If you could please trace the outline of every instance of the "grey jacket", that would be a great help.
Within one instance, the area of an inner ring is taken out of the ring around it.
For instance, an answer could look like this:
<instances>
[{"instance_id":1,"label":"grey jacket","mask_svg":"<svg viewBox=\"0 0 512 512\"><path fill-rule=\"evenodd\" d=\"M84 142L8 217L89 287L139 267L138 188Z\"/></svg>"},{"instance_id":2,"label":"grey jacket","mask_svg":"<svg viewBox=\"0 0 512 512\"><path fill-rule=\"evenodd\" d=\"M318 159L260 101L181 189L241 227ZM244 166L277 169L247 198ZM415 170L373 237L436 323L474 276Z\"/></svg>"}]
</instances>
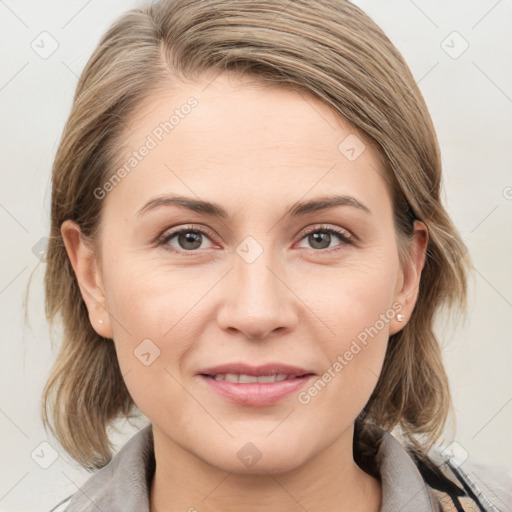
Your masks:
<instances>
[{"instance_id":1,"label":"grey jacket","mask_svg":"<svg viewBox=\"0 0 512 512\"><path fill-rule=\"evenodd\" d=\"M473 463L468 459L459 466L449 458L440 467L439 475L421 463L391 434L378 428L379 442L375 457L371 462L382 483L382 499L381 512L438 512L459 511L512 512L512 471L503 468ZM121 449L108 464L90 477L80 490L53 508L50 512L144 512L149 512L149 491L155 468L152 431L151 424L134 435Z\"/></svg>"}]
</instances>

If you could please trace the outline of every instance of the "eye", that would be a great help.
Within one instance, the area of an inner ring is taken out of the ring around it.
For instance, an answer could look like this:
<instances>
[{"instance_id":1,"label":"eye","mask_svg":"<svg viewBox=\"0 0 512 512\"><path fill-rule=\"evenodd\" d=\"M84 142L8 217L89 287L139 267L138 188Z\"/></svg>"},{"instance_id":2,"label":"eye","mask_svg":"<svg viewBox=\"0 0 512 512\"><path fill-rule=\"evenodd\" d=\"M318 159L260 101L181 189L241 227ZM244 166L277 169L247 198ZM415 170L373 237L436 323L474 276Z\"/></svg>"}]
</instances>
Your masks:
<instances>
[{"instance_id":1,"label":"eye","mask_svg":"<svg viewBox=\"0 0 512 512\"><path fill-rule=\"evenodd\" d=\"M198 252L197 249L205 249L202 245L205 240L210 240L209 234L204 230L193 227L186 227L181 229L164 233L158 240L158 245L165 246L171 246L170 250L174 250L176 252ZM174 240L175 238L175 243L170 243Z\"/></svg>"},{"instance_id":2,"label":"eye","mask_svg":"<svg viewBox=\"0 0 512 512\"><path fill-rule=\"evenodd\" d=\"M212 236L206 231L193 226L189 226L180 229L165 233L158 238L158 245L180 254L199 252L198 249L207 249L214 246L204 247L203 244L205 240L211 241ZM311 228L306 233L302 235L301 240L305 239L312 245L309 247L317 252L333 252L341 249L348 244L353 244L352 235L347 231L340 228L335 228L323 225ZM331 243L333 240L333 236L342 242L332 249Z\"/></svg>"},{"instance_id":3,"label":"eye","mask_svg":"<svg viewBox=\"0 0 512 512\"><path fill-rule=\"evenodd\" d=\"M325 226L316 226L309 230L302 236L301 240L305 239L311 244L311 248L317 250L316 252L324 251L327 252L333 252L341 249L348 244L353 244L353 240L351 235L348 231L336 228ZM330 245L333 240L333 236L341 240L342 243L338 244L333 250ZM330 250L325 251L326 249Z\"/></svg>"}]
</instances>

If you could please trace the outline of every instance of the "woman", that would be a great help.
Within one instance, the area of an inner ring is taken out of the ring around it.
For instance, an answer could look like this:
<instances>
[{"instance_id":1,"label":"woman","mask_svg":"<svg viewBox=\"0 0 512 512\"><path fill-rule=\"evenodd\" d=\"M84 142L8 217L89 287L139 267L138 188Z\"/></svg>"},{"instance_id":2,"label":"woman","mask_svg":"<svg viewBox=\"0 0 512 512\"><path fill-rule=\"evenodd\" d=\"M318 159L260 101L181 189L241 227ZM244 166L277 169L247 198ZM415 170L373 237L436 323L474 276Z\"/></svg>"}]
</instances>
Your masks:
<instances>
[{"instance_id":1,"label":"woman","mask_svg":"<svg viewBox=\"0 0 512 512\"><path fill-rule=\"evenodd\" d=\"M432 322L442 306L464 305L468 259L464 244L440 201L441 163L435 132L421 93L400 54L378 27L358 7L341 0L295 1L167 0L125 13L106 33L83 71L53 167L52 222L46 274L47 314L51 321L60 312L64 327L62 347L43 394L42 417L67 452L84 467L99 471L57 509L70 511L267 510L364 511L499 510L512 506L511 477L506 471L475 465L447 449L437 458L433 449L442 435L451 406L448 384ZM116 419L141 411L150 421L113 459L106 428Z\"/></svg>"}]
</instances>

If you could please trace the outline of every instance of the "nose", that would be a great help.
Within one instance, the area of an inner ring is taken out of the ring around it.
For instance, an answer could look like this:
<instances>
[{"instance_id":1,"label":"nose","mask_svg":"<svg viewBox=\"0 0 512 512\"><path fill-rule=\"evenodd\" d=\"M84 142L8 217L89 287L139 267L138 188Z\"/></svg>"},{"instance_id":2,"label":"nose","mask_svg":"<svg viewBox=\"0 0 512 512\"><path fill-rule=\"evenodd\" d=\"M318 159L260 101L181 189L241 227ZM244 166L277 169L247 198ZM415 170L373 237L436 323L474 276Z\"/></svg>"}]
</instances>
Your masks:
<instances>
[{"instance_id":1,"label":"nose","mask_svg":"<svg viewBox=\"0 0 512 512\"><path fill-rule=\"evenodd\" d=\"M254 261L250 262L236 254L234 260L234 267L226 278L222 290L222 303L219 310L217 320L221 329L242 332L248 339L265 339L274 331L286 331L294 329L298 321L298 310L296 298L286 280L286 273L271 255L271 250L265 251Z\"/></svg>"}]
</instances>

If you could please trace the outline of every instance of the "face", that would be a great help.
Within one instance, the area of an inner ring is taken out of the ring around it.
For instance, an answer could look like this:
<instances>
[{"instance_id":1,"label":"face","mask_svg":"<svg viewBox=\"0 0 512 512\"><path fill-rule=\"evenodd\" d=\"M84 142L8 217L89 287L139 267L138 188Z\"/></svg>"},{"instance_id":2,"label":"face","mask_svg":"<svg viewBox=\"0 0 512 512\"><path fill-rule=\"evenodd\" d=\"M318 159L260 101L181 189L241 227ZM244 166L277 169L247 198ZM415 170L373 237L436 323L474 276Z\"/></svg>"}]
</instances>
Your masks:
<instances>
[{"instance_id":1,"label":"face","mask_svg":"<svg viewBox=\"0 0 512 512\"><path fill-rule=\"evenodd\" d=\"M114 342L125 383L136 404L153 424L155 434L212 465L227 471L252 472L285 470L300 466L349 432L376 385L390 335L404 326L395 317L399 309L406 316L413 306L420 264L418 259L405 269L400 266L391 197L374 147L320 100L286 89L259 85L223 74L207 87L208 81L184 84L149 99L130 124L119 167L135 158L112 186L97 192L103 208L100 236L101 258L88 268L83 247L73 252L70 236L65 236L95 330ZM204 375L206 368L235 362L253 367L274 363L296 366L311 376L280 384L224 384ZM302 203L336 196L343 198L338 204L325 209L293 208ZM216 203L217 208L188 208L169 199L178 196L194 202ZM263 455L254 467L242 462L243 450ZM248 388L233 399L233 385ZM172 129L164 124L175 111Z\"/></svg>"}]
</instances>

